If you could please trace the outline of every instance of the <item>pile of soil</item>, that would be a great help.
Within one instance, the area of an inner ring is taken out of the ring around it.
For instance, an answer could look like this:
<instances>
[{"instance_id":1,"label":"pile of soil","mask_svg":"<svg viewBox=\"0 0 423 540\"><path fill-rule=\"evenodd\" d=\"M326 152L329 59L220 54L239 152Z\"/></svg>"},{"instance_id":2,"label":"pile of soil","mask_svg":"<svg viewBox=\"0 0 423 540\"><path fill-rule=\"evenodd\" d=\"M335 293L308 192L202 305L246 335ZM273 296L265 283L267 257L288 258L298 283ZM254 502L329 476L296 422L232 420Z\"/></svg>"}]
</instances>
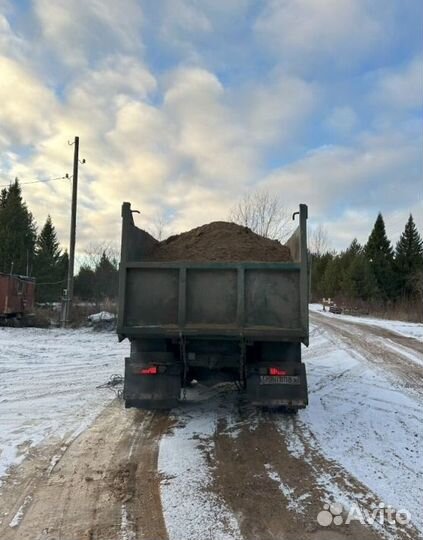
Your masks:
<instances>
[{"instance_id":1,"label":"pile of soil","mask_svg":"<svg viewBox=\"0 0 423 540\"><path fill-rule=\"evenodd\" d=\"M178 235L174 235L163 241L158 243L147 258L152 261L183 261L206 262L214 261L233 262L255 261L260 262L284 262L292 260L289 248L278 241L269 239L252 232L249 228L228 222L217 221L199 227Z\"/></svg>"}]
</instances>

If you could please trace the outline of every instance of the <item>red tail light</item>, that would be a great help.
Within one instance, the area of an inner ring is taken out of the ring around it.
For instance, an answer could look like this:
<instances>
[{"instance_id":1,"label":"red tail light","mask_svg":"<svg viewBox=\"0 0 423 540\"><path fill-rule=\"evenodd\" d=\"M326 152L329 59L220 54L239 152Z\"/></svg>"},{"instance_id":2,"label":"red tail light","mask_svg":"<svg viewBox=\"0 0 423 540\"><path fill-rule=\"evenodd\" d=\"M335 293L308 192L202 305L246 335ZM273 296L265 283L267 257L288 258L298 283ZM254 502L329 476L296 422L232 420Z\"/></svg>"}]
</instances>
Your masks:
<instances>
[{"instance_id":1,"label":"red tail light","mask_svg":"<svg viewBox=\"0 0 423 540\"><path fill-rule=\"evenodd\" d=\"M272 367L268 368L268 374L272 376L284 376L288 375L288 372L285 370L280 369L275 367Z\"/></svg>"},{"instance_id":2,"label":"red tail light","mask_svg":"<svg viewBox=\"0 0 423 540\"><path fill-rule=\"evenodd\" d=\"M148 367L140 369L139 374L144 375L154 375L158 374L158 367L156 366L151 366L149 367Z\"/></svg>"}]
</instances>

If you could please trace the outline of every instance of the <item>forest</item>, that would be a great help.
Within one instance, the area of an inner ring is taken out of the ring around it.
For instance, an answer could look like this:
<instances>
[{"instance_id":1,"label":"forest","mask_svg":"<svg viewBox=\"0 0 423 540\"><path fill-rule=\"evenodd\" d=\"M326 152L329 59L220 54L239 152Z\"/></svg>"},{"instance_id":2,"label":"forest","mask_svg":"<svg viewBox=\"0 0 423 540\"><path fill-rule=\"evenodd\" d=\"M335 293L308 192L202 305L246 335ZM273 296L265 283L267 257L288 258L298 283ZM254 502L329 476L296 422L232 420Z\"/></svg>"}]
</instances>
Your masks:
<instances>
[{"instance_id":1,"label":"forest","mask_svg":"<svg viewBox=\"0 0 423 540\"><path fill-rule=\"evenodd\" d=\"M379 212L365 244L361 244L354 238L348 248L340 252L328 249L325 242L310 242L311 300L317 302L327 297L351 310L418 321L423 321L423 241L411 213L397 242L394 246L387 235L383 216ZM20 181L16 179L0 192L0 272L31 276L37 279L37 299L39 303L60 302L66 285L68 258L67 251L61 247L51 216L47 216L43 225L40 229L22 196ZM98 302L106 299L115 300L118 293L118 254L109 247L99 245L86 252L79 262L75 279L75 296L82 301ZM255 229L260 234L277 237L284 233L279 230L282 220L274 219L273 202L269 199L257 205L243 206L243 212L232 214L231 219L256 229L254 223L260 223L264 220L250 219L261 207L272 208L272 219L278 223L278 234ZM246 216L245 208L251 213Z\"/></svg>"}]
</instances>

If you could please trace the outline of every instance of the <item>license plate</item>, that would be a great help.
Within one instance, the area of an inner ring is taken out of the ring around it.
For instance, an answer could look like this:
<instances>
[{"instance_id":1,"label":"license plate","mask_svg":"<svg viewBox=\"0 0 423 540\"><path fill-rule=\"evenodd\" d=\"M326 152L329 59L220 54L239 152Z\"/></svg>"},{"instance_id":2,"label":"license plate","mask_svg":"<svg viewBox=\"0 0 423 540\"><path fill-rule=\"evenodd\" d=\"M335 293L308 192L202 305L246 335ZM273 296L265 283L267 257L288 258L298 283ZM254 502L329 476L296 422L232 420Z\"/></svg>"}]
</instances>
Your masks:
<instances>
[{"instance_id":1,"label":"license plate","mask_svg":"<svg viewBox=\"0 0 423 540\"><path fill-rule=\"evenodd\" d=\"M263 375L261 376L260 377L260 383L261 385L268 384L300 384L300 377L298 376L273 376Z\"/></svg>"}]
</instances>

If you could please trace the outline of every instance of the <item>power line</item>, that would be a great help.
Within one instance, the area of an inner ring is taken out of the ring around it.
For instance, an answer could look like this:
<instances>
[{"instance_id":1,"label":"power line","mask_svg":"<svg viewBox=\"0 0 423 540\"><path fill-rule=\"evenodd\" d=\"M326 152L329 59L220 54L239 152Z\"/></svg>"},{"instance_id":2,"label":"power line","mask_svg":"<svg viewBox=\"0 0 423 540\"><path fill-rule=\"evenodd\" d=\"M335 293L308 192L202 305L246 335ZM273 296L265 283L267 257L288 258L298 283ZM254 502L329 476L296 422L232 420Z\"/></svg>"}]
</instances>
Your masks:
<instances>
[{"instance_id":1,"label":"power line","mask_svg":"<svg viewBox=\"0 0 423 540\"><path fill-rule=\"evenodd\" d=\"M58 180L68 180L72 178L72 176L66 175L65 176L57 177L54 178L40 179L27 182L19 182L19 185L25 185L39 183L45 183ZM8 184L0 185L0 188L10 187L11 184L12 186L12 181Z\"/></svg>"},{"instance_id":2,"label":"power line","mask_svg":"<svg viewBox=\"0 0 423 540\"><path fill-rule=\"evenodd\" d=\"M63 279L58 281L52 282L46 282L36 283L37 287L47 285L54 285L67 282L66 281L66 279Z\"/></svg>"}]
</instances>

